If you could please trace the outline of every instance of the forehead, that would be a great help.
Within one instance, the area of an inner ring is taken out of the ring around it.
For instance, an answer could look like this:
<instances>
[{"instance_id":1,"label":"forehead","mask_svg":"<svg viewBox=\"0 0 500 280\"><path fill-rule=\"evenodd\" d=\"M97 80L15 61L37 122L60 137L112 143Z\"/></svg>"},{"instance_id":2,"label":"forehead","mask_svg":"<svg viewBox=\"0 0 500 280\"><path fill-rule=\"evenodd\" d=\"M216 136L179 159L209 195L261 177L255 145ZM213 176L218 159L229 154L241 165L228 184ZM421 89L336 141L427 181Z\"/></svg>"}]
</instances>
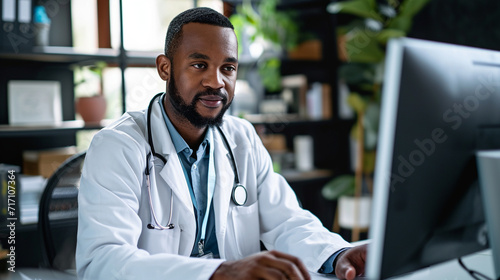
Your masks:
<instances>
[{"instance_id":1,"label":"forehead","mask_svg":"<svg viewBox=\"0 0 500 280\"><path fill-rule=\"evenodd\" d=\"M187 23L182 28L182 36L178 48L174 57L186 57L194 53L199 53L208 55L210 57L219 57L228 58L230 57L237 58L237 40L234 31L230 28L223 27L199 23Z\"/></svg>"}]
</instances>

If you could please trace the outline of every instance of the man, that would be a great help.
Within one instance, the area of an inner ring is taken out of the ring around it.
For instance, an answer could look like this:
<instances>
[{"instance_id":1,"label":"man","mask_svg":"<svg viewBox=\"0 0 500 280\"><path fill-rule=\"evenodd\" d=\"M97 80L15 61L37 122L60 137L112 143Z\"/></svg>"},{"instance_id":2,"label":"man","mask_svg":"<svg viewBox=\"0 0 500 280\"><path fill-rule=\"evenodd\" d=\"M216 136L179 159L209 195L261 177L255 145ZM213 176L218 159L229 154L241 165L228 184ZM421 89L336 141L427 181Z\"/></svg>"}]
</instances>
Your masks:
<instances>
[{"instance_id":1,"label":"man","mask_svg":"<svg viewBox=\"0 0 500 280\"><path fill-rule=\"evenodd\" d=\"M283 178L272 171L271 159L251 125L247 121L223 115L233 99L238 65L236 37L231 23L222 15L208 8L196 8L181 13L171 23L167 32L165 54L157 57L156 62L159 75L167 84L167 92L153 99L148 109L144 111L126 113L115 123L99 132L94 138L88 151L82 175L79 199L79 220L77 254L77 267L79 278L87 279L309 279L309 271L334 273L340 278L351 279L364 272L366 247L352 247L341 238L325 229L311 213L300 208L292 190ZM260 240L270 251L260 252Z\"/></svg>"}]
</instances>

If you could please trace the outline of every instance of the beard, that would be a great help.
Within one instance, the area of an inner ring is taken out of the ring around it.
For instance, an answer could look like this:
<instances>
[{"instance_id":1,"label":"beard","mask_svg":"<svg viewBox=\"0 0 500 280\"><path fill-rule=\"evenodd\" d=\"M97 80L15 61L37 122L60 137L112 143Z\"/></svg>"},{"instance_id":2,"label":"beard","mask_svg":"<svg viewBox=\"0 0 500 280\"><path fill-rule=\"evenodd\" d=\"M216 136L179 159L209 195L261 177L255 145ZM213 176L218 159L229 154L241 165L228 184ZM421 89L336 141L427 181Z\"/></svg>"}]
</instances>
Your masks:
<instances>
[{"instance_id":1,"label":"beard","mask_svg":"<svg viewBox=\"0 0 500 280\"><path fill-rule=\"evenodd\" d=\"M193 98L190 104L187 104L182 98L176 86L175 79L174 75L172 70L171 79L168 85L168 97L173 107L177 114L183 117L189 121L192 125L198 128L203 128L207 126L211 127L216 126L220 126L223 121L223 116L231 104L232 101L228 102L228 98L227 95L223 94L221 90L214 90L210 89L202 92L198 92ZM200 115L196 108L196 104L201 97L208 95L213 95L221 97L222 107L221 111L214 117L204 117Z\"/></svg>"}]
</instances>

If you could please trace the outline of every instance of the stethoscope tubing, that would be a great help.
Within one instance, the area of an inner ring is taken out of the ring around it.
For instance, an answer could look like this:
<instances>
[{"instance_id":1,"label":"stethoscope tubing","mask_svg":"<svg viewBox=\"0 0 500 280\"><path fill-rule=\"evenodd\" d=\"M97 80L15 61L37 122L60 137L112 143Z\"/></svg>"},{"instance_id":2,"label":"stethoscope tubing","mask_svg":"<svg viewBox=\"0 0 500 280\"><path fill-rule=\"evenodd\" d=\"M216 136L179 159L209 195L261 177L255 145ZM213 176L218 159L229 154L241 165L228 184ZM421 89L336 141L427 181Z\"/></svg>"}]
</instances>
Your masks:
<instances>
[{"instance_id":1,"label":"stethoscope tubing","mask_svg":"<svg viewBox=\"0 0 500 280\"><path fill-rule=\"evenodd\" d=\"M147 120L147 127L148 141L151 151L146 157L146 168L145 173L150 207L152 215L155 225L149 223L147 226L148 229L154 229L163 230L172 229L176 226L172 223L173 203L173 194L171 194L170 203L170 212L168 224L165 226L161 225L158 220L154 209L153 204L151 193L150 177L149 164L149 159L151 156L160 158L163 162L163 164L166 164L166 160L164 156L155 152L154 145L152 137L151 128L151 113L154 102L157 98L164 93L157 93L151 100L148 107ZM239 174L234 155L231 149L228 141L225 135L220 126L216 126L225 144L229 151L234 170L236 184L233 188L232 193L232 200L236 205L241 206L246 203L247 198L246 195L246 188L240 184ZM245 196L243 201L238 200L235 196L235 190L238 188L244 188Z\"/></svg>"},{"instance_id":2,"label":"stethoscope tubing","mask_svg":"<svg viewBox=\"0 0 500 280\"><path fill-rule=\"evenodd\" d=\"M159 230L173 229L175 226L171 223L172 219L173 201L173 194L171 194L170 205L170 211L169 220L167 226L163 226L159 223L154 210L153 205L151 193L150 179L148 174L147 176L147 187L149 198L149 203L150 205L153 218L156 225L150 223L146 226L150 229L161 229Z\"/></svg>"}]
</instances>

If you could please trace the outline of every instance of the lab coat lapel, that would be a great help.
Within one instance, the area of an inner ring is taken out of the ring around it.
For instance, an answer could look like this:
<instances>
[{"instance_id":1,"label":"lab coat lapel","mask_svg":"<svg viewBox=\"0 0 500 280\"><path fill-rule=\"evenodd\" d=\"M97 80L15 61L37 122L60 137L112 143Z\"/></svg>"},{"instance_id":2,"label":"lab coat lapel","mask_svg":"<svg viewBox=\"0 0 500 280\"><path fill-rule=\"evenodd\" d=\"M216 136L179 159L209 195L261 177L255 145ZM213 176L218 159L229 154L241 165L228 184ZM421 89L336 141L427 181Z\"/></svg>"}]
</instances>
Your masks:
<instances>
[{"instance_id":1,"label":"lab coat lapel","mask_svg":"<svg viewBox=\"0 0 500 280\"><path fill-rule=\"evenodd\" d=\"M184 206L194 215L194 211L192 202L187 183L181 166L180 161L176 153L171 153L164 167L160 172L160 176L164 179L167 185L171 188L173 192L179 199Z\"/></svg>"},{"instance_id":2,"label":"lab coat lapel","mask_svg":"<svg viewBox=\"0 0 500 280\"><path fill-rule=\"evenodd\" d=\"M235 178L228 148L226 147L218 129L214 128L214 137L215 147L214 151L216 175L216 186L213 200L216 219L216 233L218 241L219 251L223 259L225 256L225 242L229 208L231 193ZM229 138L228 139L229 145L233 151L237 145Z\"/></svg>"},{"instance_id":3,"label":"lab coat lapel","mask_svg":"<svg viewBox=\"0 0 500 280\"><path fill-rule=\"evenodd\" d=\"M152 138L154 142L155 150L158 153L164 155L167 160L166 164L159 173L163 179L187 210L191 212L194 218L194 211L187 183L179 159L167 128L159 104L155 101L151 117Z\"/></svg>"}]
</instances>

